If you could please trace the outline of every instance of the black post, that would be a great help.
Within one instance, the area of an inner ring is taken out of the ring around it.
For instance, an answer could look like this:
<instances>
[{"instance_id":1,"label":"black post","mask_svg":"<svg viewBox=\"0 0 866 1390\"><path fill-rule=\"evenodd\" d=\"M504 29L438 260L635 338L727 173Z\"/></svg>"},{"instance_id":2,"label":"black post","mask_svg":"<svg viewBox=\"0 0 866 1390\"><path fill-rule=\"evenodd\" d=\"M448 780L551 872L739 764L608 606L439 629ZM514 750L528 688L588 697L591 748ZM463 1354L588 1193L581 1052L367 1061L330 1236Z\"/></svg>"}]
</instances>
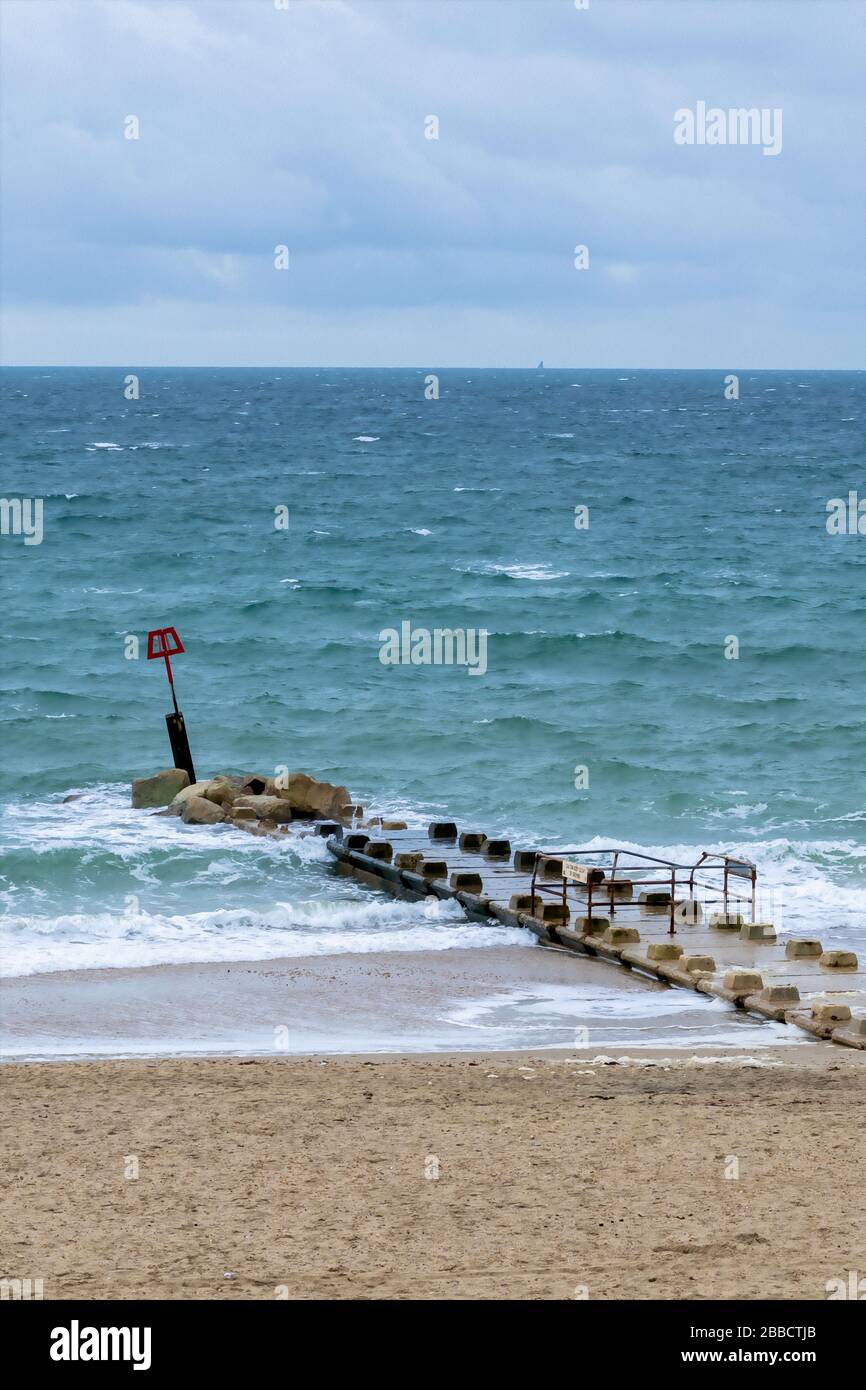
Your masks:
<instances>
[{"instance_id":1,"label":"black post","mask_svg":"<svg viewBox=\"0 0 866 1390\"><path fill-rule=\"evenodd\" d=\"M165 716L173 755L173 765L186 771L191 785L196 782L196 776L189 746L183 715L175 706L175 712Z\"/></svg>"}]
</instances>

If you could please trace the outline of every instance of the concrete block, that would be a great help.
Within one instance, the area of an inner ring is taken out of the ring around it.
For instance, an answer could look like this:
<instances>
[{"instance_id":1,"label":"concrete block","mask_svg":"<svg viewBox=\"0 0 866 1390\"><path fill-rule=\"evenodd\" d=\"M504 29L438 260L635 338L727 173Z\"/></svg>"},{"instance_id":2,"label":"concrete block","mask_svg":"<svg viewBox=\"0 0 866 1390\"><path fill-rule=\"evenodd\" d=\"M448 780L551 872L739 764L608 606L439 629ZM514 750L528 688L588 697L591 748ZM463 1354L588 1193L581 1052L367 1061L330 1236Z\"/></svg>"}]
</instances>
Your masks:
<instances>
[{"instance_id":1,"label":"concrete block","mask_svg":"<svg viewBox=\"0 0 866 1390\"><path fill-rule=\"evenodd\" d=\"M855 1037L860 1037L866 1039L866 1017L852 1017L848 1023L845 1031Z\"/></svg>"},{"instance_id":2,"label":"concrete block","mask_svg":"<svg viewBox=\"0 0 866 1390\"><path fill-rule=\"evenodd\" d=\"M776 930L772 923L752 922L741 925L739 936L743 940L760 941L771 943L776 942Z\"/></svg>"},{"instance_id":3,"label":"concrete block","mask_svg":"<svg viewBox=\"0 0 866 1390\"><path fill-rule=\"evenodd\" d=\"M741 914L733 913L715 912L710 915L709 922L710 927L721 929L740 929L744 924L744 920Z\"/></svg>"},{"instance_id":4,"label":"concrete block","mask_svg":"<svg viewBox=\"0 0 866 1390\"><path fill-rule=\"evenodd\" d=\"M491 858L509 859L511 854L511 847L510 842L506 839L493 839L485 838L480 851Z\"/></svg>"},{"instance_id":5,"label":"concrete block","mask_svg":"<svg viewBox=\"0 0 866 1390\"><path fill-rule=\"evenodd\" d=\"M566 922L569 918L569 910L560 902L547 900L542 901L537 898L534 915L545 923Z\"/></svg>"},{"instance_id":6,"label":"concrete block","mask_svg":"<svg viewBox=\"0 0 866 1390\"><path fill-rule=\"evenodd\" d=\"M793 938L786 941L785 954L786 958L793 959L819 957L823 954L823 948L821 943L818 939Z\"/></svg>"},{"instance_id":7,"label":"concrete block","mask_svg":"<svg viewBox=\"0 0 866 1390\"><path fill-rule=\"evenodd\" d=\"M685 955L682 959L682 965L685 970L691 974L710 974L714 972L716 968L716 963L714 957L707 955L696 954L692 955Z\"/></svg>"},{"instance_id":8,"label":"concrete block","mask_svg":"<svg viewBox=\"0 0 866 1390\"><path fill-rule=\"evenodd\" d=\"M363 853L372 858L385 861L391 861L393 854L393 847L391 843L387 841L380 841L368 840L364 848Z\"/></svg>"},{"instance_id":9,"label":"concrete block","mask_svg":"<svg viewBox=\"0 0 866 1390\"><path fill-rule=\"evenodd\" d=\"M359 832L352 832L345 835L343 841L344 847L351 850L358 850L363 851L364 847L367 843L369 838L365 833Z\"/></svg>"},{"instance_id":10,"label":"concrete block","mask_svg":"<svg viewBox=\"0 0 866 1390\"><path fill-rule=\"evenodd\" d=\"M539 900L538 894L534 896L530 893L519 893L511 895L508 907L513 911L521 911L531 913L534 905L538 904Z\"/></svg>"},{"instance_id":11,"label":"concrete block","mask_svg":"<svg viewBox=\"0 0 866 1390\"><path fill-rule=\"evenodd\" d=\"M540 856L538 860L537 869L538 876L547 879L557 879L562 878L562 860L558 858L545 856Z\"/></svg>"},{"instance_id":12,"label":"concrete block","mask_svg":"<svg viewBox=\"0 0 866 1390\"><path fill-rule=\"evenodd\" d=\"M845 950L827 950L820 957L819 964L824 967L837 969L852 970L858 970L858 957L854 952Z\"/></svg>"},{"instance_id":13,"label":"concrete block","mask_svg":"<svg viewBox=\"0 0 866 1390\"><path fill-rule=\"evenodd\" d=\"M610 926L610 917L592 916L580 916L574 919L573 928L575 932L590 935L602 935Z\"/></svg>"},{"instance_id":14,"label":"concrete block","mask_svg":"<svg viewBox=\"0 0 866 1390\"><path fill-rule=\"evenodd\" d=\"M448 840L457 838L457 827L455 823L444 821L437 821L430 823L428 829L428 834L431 839L437 839Z\"/></svg>"},{"instance_id":15,"label":"concrete block","mask_svg":"<svg viewBox=\"0 0 866 1390\"><path fill-rule=\"evenodd\" d=\"M448 867L445 860L422 859L418 866L418 871L427 879L448 878Z\"/></svg>"},{"instance_id":16,"label":"concrete block","mask_svg":"<svg viewBox=\"0 0 866 1390\"><path fill-rule=\"evenodd\" d=\"M734 970L726 973L724 977L723 988L733 993L747 995L745 994L759 993L763 988L763 980L760 973L742 970Z\"/></svg>"},{"instance_id":17,"label":"concrete block","mask_svg":"<svg viewBox=\"0 0 866 1390\"><path fill-rule=\"evenodd\" d=\"M460 834L458 842L460 849L468 851L479 851L487 838L483 832L464 832Z\"/></svg>"},{"instance_id":18,"label":"concrete block","mask_svg":"<svg viewBox=\"0 0 866 1390\"><path fill-rule=\"evenodd\" d=\"M640 932L634 928L618 926L610 926L605 930L603 940L609 944L622 945L640 942Z\"/></svg>"},{"instance_id":19,"label":"concrete block","mask_svg":"<svg viewBox=\"0 0 866 1390\"><path fill-rule=\"evenodd\" d=\"M657 907L669 906L672 901L670 892L657 890L647 890L640 893L638 902L643 905Z\"/></svg>"},{"instance_id":20,"label":"concrete block","mask_svg":"<svg viewBox=\"0 0 866 1390\"><path fill-rule=\"evenodd\" d=\"M386 831L395 831L408 829L407 824L404 820L394 819L383 819L381 823L381 828Z\"/></svg>"},{"instance_id":21,"label":"concrete block","mask_svg":"<svg viewBox=\"0 0 866 1390\"><path fill-rule=\"evenodd\" d=\"M774 1005L779 1004L797 1003L801 998L797 986L786 984L766 985L762 990L759 997L763 1002Z\"/></svg>"},{"instance_id":22,"label":"concrete block","mask_svg":"<svg viewBox=\"0 0 866 1390\"><path fill-rule=\"evenodd\" d=\"M822 1023L847 1022L852 1018L851 1010L848 1004L826 1000L815 1000L812 1004L811 1012L813 1018Z\"/></svg>"},{"instance_id":23,"label":"concrete block","mask_svg":"<svg viewBox=\"0 0 866 1390\"><path fill-rule=\"evenodd\" d=\"M516 850L513 856L513 864L515 869L522 872L532 872L538 858L538 852L529 850Z\"/></svg>"},{"instance_id":24,"label":"concrete block","mask_svg":"<svg viewBox=\"0 0 866 1390\"><path fill-rule=\"evenodd\" d=\"M633 894L633 885L630 880L620 879L608 879L601 883L592 885L592 896L594 902L603 903L607 901L631 901ZM575 887L581 895L588 896L588 885L579 884Z\"/></svg>"},{"instance_id":25,"label":"concrete block","mask_svg":"<svg viewBox=\"0 0 866 1390\"><path fill-rule=\"evenodd\" d=\"M451 888L471 893L480 893L483 887L481 875L470 871L453 871L450 876L450 884Z\"/></svg>"},{"instance_id":26,"label":"concrete block","mask_svg":"<svg viewBox=\"0 0 866 1390\"><path fill-rule=\"evenodd\" d=\"M652 961L666 961L679 959L683 954L683 948L672 942L651 942L647 950L647 958Z\"/></svg>"},{"instance_id":27,"label":"concrete block","mask_svg":"<svg viewBox=\"0 0 866 1390\"><path fill-rule=\"evenodd\" d=\"M394 861L396 867L413 871L417 869L424 857L420 851L405 851L397 854Z\"/></svg>"},{"instance_id":28,"label":"concrete block","mask_svg":"<svg viewBox=\"0 0 866 1390\"><path fill-rule=\"evenodd\" d=\"M324 821L316 823L316 833L322 837L329 837L336 836L342 839L343 831L342 827L339 823L332 821Z\"/></svg>"}]
</instances>

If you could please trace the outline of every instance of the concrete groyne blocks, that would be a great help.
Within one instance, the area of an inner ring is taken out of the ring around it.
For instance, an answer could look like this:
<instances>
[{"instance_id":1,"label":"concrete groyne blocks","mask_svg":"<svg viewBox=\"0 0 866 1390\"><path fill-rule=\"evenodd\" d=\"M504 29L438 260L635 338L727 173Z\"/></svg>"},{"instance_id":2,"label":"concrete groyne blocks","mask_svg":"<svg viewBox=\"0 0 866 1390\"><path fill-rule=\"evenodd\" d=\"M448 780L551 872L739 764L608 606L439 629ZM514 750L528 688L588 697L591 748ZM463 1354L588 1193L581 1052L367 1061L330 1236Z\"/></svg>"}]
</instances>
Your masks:
<instances>
[{"instance_id":1,"label":"concrete groyne blocks","mask_svg":"<svg viewBox=\"0 0 866 1390\"><path fill-rule=\"evenodd\" d=\"M391 861L393 854L393 845L388 841L378 841L368 840L363 850L368 857L379 860L387 861Z\"/></svg>"},{"instance_id":2,"label":"concrete groyne blocks","mask_svg":"<svg viewBox=\"0 0 866 1390\"><path fill-rule=\"evenodd\" d=\"M457 836L457 827L454 822L446 821L434 821L429 824L428 829L428 835L431 840L456 840Z\"/></svg>"},{"instance_id":3,"label":"concrete groyne blocks","mask_svg":"<svg viewBox=\"0 0 866 1390\"><path fill-rule=\"evenodd\" d=\"M532 912L534 907L540 900L538 896L531 893L518 893L511 895L509 902L509 908L514 911Z\"/></svg>"},{"instance_id":4,"label":"concrete groyne blocks","mask_svg":"<svg viewBox=\"0 0 866 1390\"><path fill-rule=\"evenodd\" d=\"M723 980L723 989L733 995L759 994L764 987L762 976L756 972L741 970L734 970L726 973Z\"/></svg>"},{"instance_id":5,"label":"concrete groyne blocks","mask_svg":"<svg viewBox=\"0 0 866 1390\"><path fill-rule=\"evenodd\" d=\"M852 1018L850 1006L846 1003L822 999L817 999L812 1002L811 1010L812 1016L818 1023L826 1023L847 1022Z\"/></svg>"},{"instance_id":6,"label":"concrete groyne blocks","mask_svg":"<svg viewBox=\"0 0 866 1390\"><path fill-rule=\"evenodd\" d=\"M576 933L588 935L601 935L611 926L609 917L593 916L580 916L574 919L573 927Z\"/></svg>"},{"instance_id":7,"label":"concrete groyne blocks","mask_svg":"<svg viewBox=\"0 0 866 1390\"><path fill-rule=\"evenodd\" d=\"M365 833L359 832L351 832L344 836L343 843L347 849L359 851L363 851L369 837Z\"/></svg>"},{"instance_id":8,"label":"concrete groyne blocks","mask_svg":"<svg viewBox=\"0 0 866 1390\"><path fill-rule=\"evenodd\" d=\"M438 860L422 858L416 870L426 879L447 879L448 875L448 866L446 860Z\"/></svg>"},{"instance_id":9,"label":"concrete groyne blocks","mask_svg":"<svg viewBox=\"0 0 866 1390\"><path fill-rule=\"evenodd\" d=\"M647 950L647 958L651 961L669 961L679 959L683 954L683 947L671 942L651 942Z\"/></svg>"},{"instance_id":10,"label":"concrete groyne blocks","mask_svg":"<svg viewBox=\"0 0 866 1390\"><path fill-rule=\"evenodd\" d=\"M764 986L759 997L762 1002L773 1005L792 1005L798 1003L800 999L799 989L791 984L776 984Z\"/></svg>"},{"instance_id":11,"label":"concrete groyne blocks","mask_svg":"<svg viewBox=\"0 0 866 1390\"><path fill-rule=\"evenodd\" d=\"M710 927L720 929L739 930L744 924L744 919L741 914L735 913L715 912L710 915L709 922Z\"/></svg>"},{"instance_id":12,"label":"concrete groyne blocks","mask_svg":"<svg viewBox=\"0 0 866 1390\"><path fill-rule=\"evenodd\" d=\"M486 856L490 858L505 859L509 859L511 855L511 848L510 841L506 839L495 839L485 838L480 851Z\"/></svg>"},{"instance_id":13,"label":"concrete groyne blocks","mask_svg":"<svg viewBox=\"0 0 866 1390\"><path fill-rule=\"evenodd\" d=\"M785 956L789 959L819 957L824 953L822 944L819 939L792 938L787 941L785 949Z\"/></svg>"},{"instance_id":14,"label":"concrete groyne blocks","mask_svg":"<svg viewBox=\"0 0 866 1390\"><path fill-rule=\"evenodd\" d=\"M536 898L534 911L532 915L544 923L566 923L569 919L569 910L561 901L541 900Z\"/></svg>"},{"instance_id":15,"label":"concrete groyne blocks","mask_svg":"<svg viewBox=\"0 0 866 1390\"><path fill-rule=\"evenodd\" d=\"M397 854L394 861L396 867L413 871L417 869L424 857L421 851L405 851Z\"/></svg>"},{"instance_id":16,"label":"concrete groyne blocks","mask_svg":"<svg viewBox=\"0 0 866 1390\"><path fill-rule=\"evenodd\" d=\"M858 957L854 952L845 950L827 950L820 956L819 963L822 967L844 970L858 970Z\"/></svg>"},{"instance_id":17,"label":"concrete groyne blocks","mask_svg":"<svg viewBox=\"0 0 866 1390\"><path fill-rule=\"evenodd\" d=\"M547 879L555 879L562 878L562 859L553 857L543 856L539 856L537 860L536 872L539 877Z\"/></svg>"},{"instance_id":18,"label":"concrete groyne blocks","mask_svg":"<svg viewBox=\"0 0 866 1390\"><path fill-rule=\"evenodd\" d=\"M539 856L537 851L523 850L516 850L513 856L513 865L515 870L532 874L534 870Z\"/></svg>"},{"instance_id":19,"label":"concrete groyne blocks","mask_svg":"<svg viewBox=\"0 0 866 1390\"><path fill-rule=\"evenodd\" d=\"M658 890L648 890L640 892L638 901L641 905L655 907L660 907L669 906L672 900L670 892Z\"/></svg>"},{"instance_id":20,"label":"concrete groyne blocks","mask_svg":"<svg viewBox=\"0 0 866 1390\"><path fill-rule=\"evenodd\" d=\"M455 890L460 890L470 893L480 894L483 887L481 875L475 872L467 871L453 871L450 876L450 887Z\"/></svg>"},{"instance_id":21,"label":"concrete groyne blocks","mask_svg":"<svg viewBox=\"0 0 866 1390\"><path fill-rule=\"evenodd\" d=\"M466 851L475 852L480 851L487 837L484 832L462 832L459 836L458 844L460 849Z\"/></svg>"},{"instance_id":22,"label":"concrete groyne blocks","mask_svg":"<svg viewBox=\"0 0 866 1390\"><path fill-rule=\"evenodd\" d=\"M622 879L608 879L601 883L591 885L593 900L601 903L608 901L631 901L633 896L633 885L630 880ZM577 892L584 896L588 896L590 885L578 883L575 886Z\"/></svg>"},{"instance_id":23,"label":"concrete groyne blocks","mask_svg":"<svg viewBox=\"0 0 866 1390\"><path fill-rule=\"evenodd\" d=\"M742 924L739 934L741 940L760 941L773 943L777 940L775 926L771 923L752 922Z\"/></svg>"},{"instance_id":24,"label":"concrete groyne blocks","mask_svg":"<svg viewBox=\"0 0 866 1390\"><path fill-rule=\"evenodd\" d=\"M396 819L381 819L381 828L385 831L395 831L408 829L407 824L404 820Z\"/></svg>"},{"instance_id":25,"label":"concrete groyne blocks","mask_svg":"<svg viewBox=\"0 0 866 1390\"><path fill-rule=\"evenodd\" d=\"M684 955L681 960L682 967L690 974L713 974L716 969L716 962L712 956L699 954Z\"/></svg>"},{"instance_id":26,"label":"concrete groyne blocks","mask_svg":"<svg viewBox=\"0 0 866 1390\"><path fill-rule=\"evenodd\" d=\"M626 945L640 942L640 932L635 928L611 925L607 927L603 935L603 940L609 945Z\"/></svg>"},{"instance_id":27,"label":"concrete groyne blocks","mask_svg":"<svg viewBox=\"0 0 866 1390\"><path fill-rule=\"evenodd\" d=\"M343 835L343 828L339 823L331 821L316 822L316 831L318 835L327 838L333 836L341 839Z\"/></svg>"}]
</instances>

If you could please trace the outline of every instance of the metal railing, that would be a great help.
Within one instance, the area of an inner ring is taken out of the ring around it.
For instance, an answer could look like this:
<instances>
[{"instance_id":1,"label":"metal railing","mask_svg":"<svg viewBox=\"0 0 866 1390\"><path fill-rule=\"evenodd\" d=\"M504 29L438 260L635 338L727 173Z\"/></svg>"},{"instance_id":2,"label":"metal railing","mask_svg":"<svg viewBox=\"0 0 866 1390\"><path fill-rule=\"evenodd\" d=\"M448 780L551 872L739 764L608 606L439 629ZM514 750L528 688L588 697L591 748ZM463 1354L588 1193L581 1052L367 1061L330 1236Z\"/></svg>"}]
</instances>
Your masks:
<instances>
[{"instance_id":1,"label":"metal railing","mask_svg":"<svg viewBox=\"0 0 866 1390\"><path fill-rule=\"evenodd\" d=\"M631 913L668 917L670 934L674 936L677 926L700 922L704 909L719 906L725 915L748 909L749 921L755 921L757 869L750 861L725 854L703 851L694 863L684 864L617 847L597 849L573 848L538 852L531 878L531 912L537 900L559 900L566 916L569 886L578 905L585 909L579 915L592 919L595 910L603 909L606 916Z\"/></svg>"}]
</instances>

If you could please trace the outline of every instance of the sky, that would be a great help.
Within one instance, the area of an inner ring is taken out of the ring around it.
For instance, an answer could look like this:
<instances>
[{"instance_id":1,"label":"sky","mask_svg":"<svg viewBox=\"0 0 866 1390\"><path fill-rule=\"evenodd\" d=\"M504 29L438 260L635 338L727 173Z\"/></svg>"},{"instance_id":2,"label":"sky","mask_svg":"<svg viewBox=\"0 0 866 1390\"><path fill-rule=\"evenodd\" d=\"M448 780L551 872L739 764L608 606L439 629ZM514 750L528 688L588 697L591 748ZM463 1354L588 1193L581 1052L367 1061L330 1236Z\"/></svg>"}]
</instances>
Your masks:
<instances>
[{"instance_id":1,"label":"sky","mask_svg":"<svg viewBox=\"0 0 866 1390\"><path fill-rule=\"evenodd\" d=\"M6 364L283 366L554 367L862 368L865 364L864 300L866 0L587 0L495 0L2 0L0 277L2 359ZM781 111L781 149L769 155L761 144L677 143L676 113L709 108ZM288 249L288 269L275 266L275 247Z\"/></svg>"}]
</instances>

